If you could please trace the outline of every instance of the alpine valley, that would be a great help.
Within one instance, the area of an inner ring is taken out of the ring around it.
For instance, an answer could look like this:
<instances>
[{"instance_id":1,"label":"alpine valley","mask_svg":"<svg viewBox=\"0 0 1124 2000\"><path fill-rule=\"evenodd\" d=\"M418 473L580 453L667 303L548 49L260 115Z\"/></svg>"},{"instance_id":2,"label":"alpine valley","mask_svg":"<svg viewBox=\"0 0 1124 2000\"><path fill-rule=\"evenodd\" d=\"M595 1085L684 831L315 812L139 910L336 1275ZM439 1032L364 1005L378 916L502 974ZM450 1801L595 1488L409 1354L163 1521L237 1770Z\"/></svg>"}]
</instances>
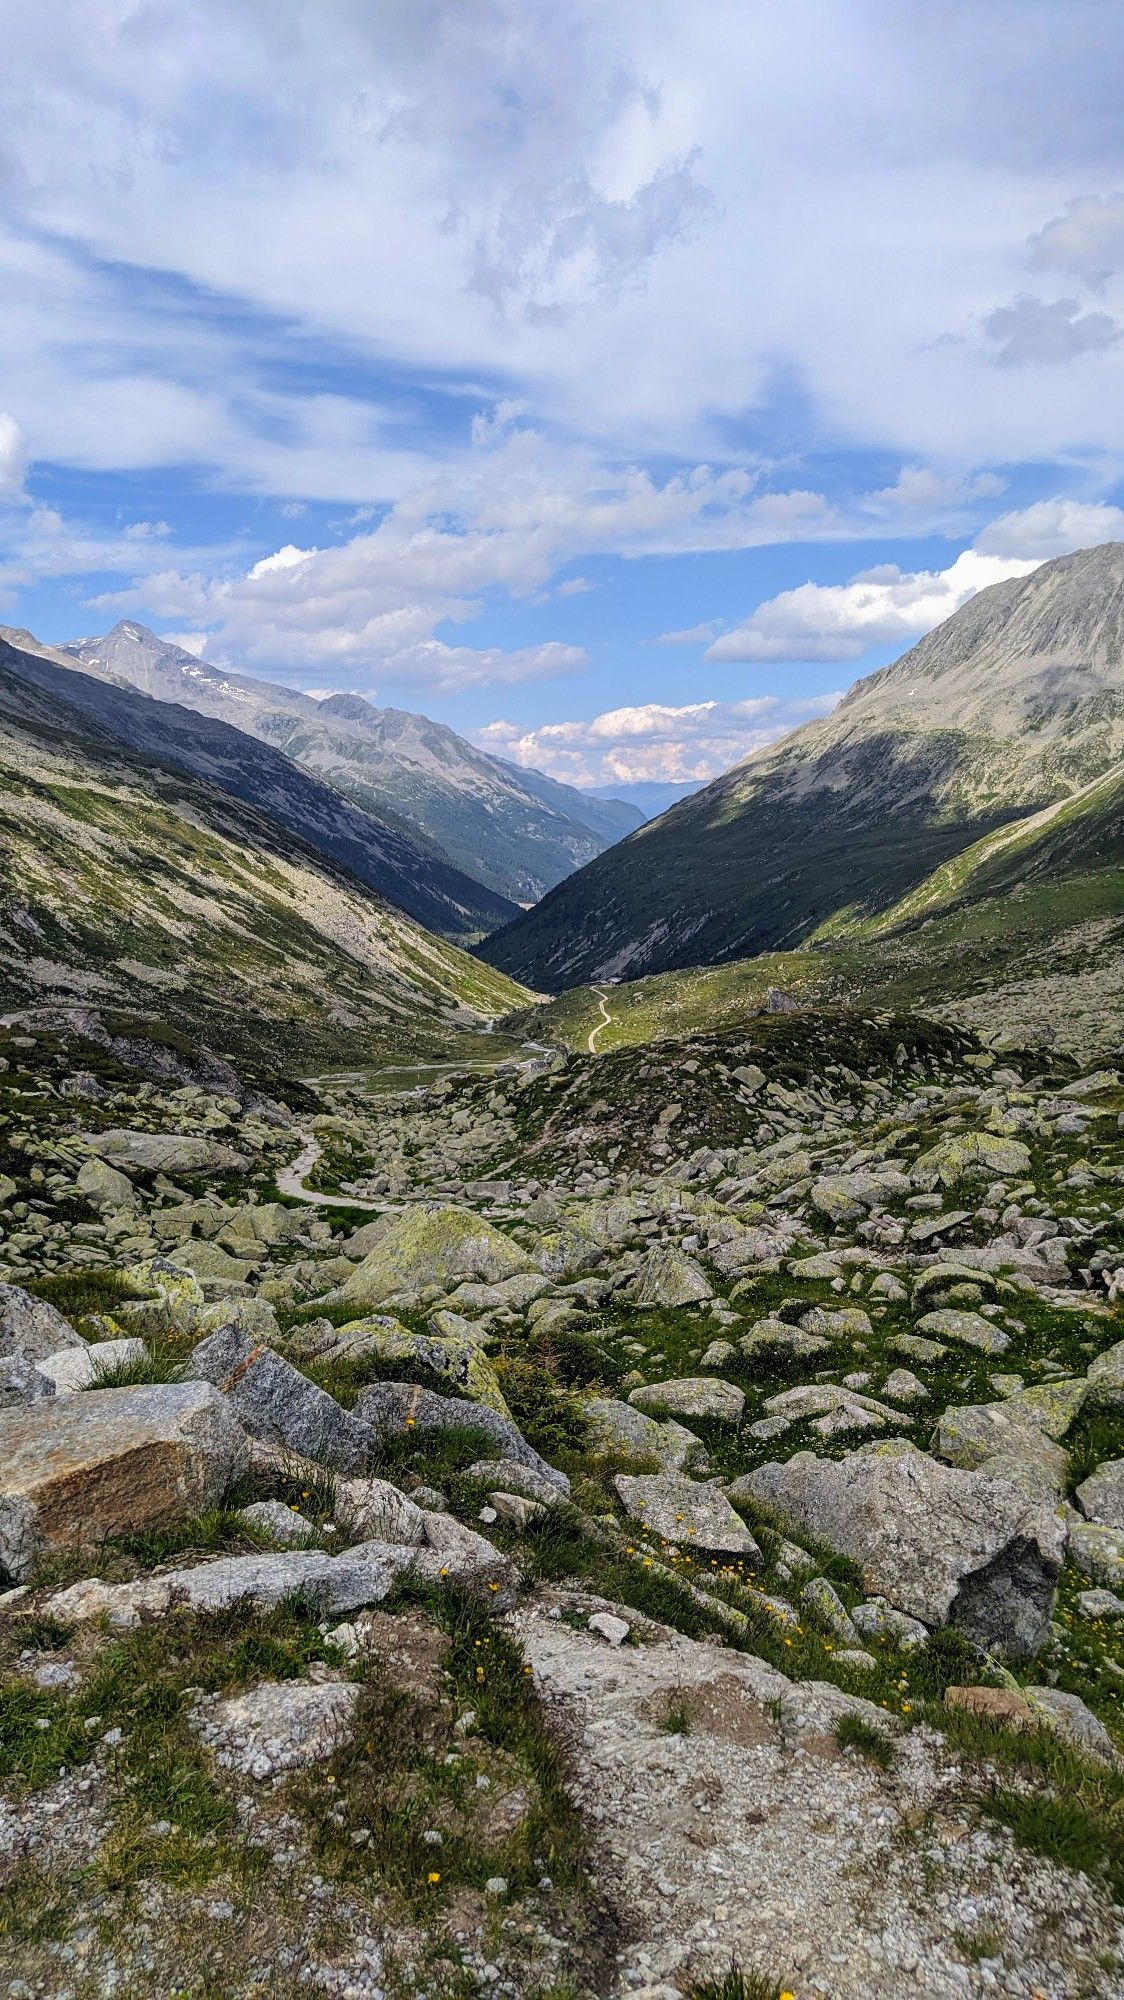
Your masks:
<instances>
[{"instance_id":1,"label":"alpine valley","mask_svg":"<svg viewBox=\"0 0 1124 2000\"><path fill-rule=\"evenodd\" d=\"M131 624L59 649L12 630L0 646L0 1968L10 2000L904 2000L1116 2000L1124 1959L1124 545L1061 557L979 595L836 708L639 827L639 811L507 766L424 718L229 674Z\"/></svg>"}]
</instances>

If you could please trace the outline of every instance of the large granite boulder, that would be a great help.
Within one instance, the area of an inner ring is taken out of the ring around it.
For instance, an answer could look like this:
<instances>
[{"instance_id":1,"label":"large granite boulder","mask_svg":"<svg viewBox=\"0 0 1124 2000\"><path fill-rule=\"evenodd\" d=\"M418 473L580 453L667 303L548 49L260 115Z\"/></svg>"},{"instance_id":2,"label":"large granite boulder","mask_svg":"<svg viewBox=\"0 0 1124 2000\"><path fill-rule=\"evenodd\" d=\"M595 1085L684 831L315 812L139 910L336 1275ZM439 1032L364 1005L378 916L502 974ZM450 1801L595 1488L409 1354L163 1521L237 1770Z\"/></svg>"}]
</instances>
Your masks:
<instances>
[{"instance_id":1,"label":"large granite boulder","mask_svg":"<svg viewBox=\"0 0 1124 2000\"><path fill-rule=\"evenodd\" d=\"M1084 1514L1093 1522L1119 1530L1124 1529L1124 1458L1104 1462L1077 1487L1075 1497Z\"/></svg>"},{"instance_id":2,"label":"large granite boulder","mask_svg":"<svg viewBox=\"0 0 1124 2000\"><path fill-rule=\"evenodd\" d=\"M636 1305L645 1308L667 1307L676 1308L710 1300L714 1290L701 1267L695 1260L670 1245L656 1245L647 1255L637 1276L633 1295Z\"/></svg>"},{"instance_id":3,"label":"large granite boulder","mask_svg":"<svg viewBox=\"0 0 1124 2000\"><path fill-rule=\"evenodd\" d=\"M96 1394L67 1396L0 1412L0 1567L15 1579L25 1578L42 1549L96 1544L106 1538L167 1527L216 1504L245 1461L244 1436L217 1391L202 1381L103 1390Z\"/></svg>"},{"instance_id":4,"label":"large granite boulder","mask_svg":"<svg viewBox=\"0 0 1124 2000\"><path fill-rule=\"evenodd\" d=\"M989 1176L1023 1177L1031 1166L1030 1150L1023 1142L990 1132L966 1132L947 1135L915 1162L910 1176L917 1187L933 1188L940 1184L950 1187L965 1178Z\"/></svg>"},{"instance_id":5,"label":"large granite boulder","mask_svg":"<svg viewBox=\"0 0 1124 2000\"><path fill-rule=\"evenodd\" d=\"M487 1406L440 1395L409 1382L384 1382L367 1385L358 1398L355 1412L373 1441L413 1431L420 1437L428 1431L461 1429L484 1435L500 1454L541 1472L560 1492L569 1493L569 1482L565 1475L550 1466L528 1443L511 1418Z\"/></svg>"},{"instance_id":6,"label":"large granite boulder","mask_svg":"<svg viewBox=\"0 0 1124 2000\"><path fill-rule=\"evenodd\" d=\"M750 1490L790 1531L813 1538L860 1564L865 1588L931 1627L953 1622L981 1645L1016 1656L1034 1654L1045 1638L1065 1549L1065 1524L1051 1505L1018 1490L1007 1480L943 1465L905 1440L871 1443L838 1462L802 1451L785 1463L767 1463L746 1476Z\"/></svg>"},{"instance_id":7,"label":"large granite boulder","mask_svg":"<svg viewBox=\"0 0 1124 2000\"><path fill-rule=\"evenodd\" d=\"M207 1337L193 1350L189 1365L192 1374L212 1384L222 1395L244 1431L268 1443L283 1446L336 1471L353 1474L367 1470L372 1442L369 1427L350 1413L279 1354L254 1342L241 1328L232 1325Z\"/></svg>"},{"instance_id":8,"label":"large granite boulder","mask_svg":"<svg viewBox=\"0 0 1124 2000\"><path fill-rule=\"evenodd\" d=\"M115 1129L99 1133L85 1133L81 1135L91 1153L115 1166L129 1169L214 1178L244 1171L249 1164L247 1156L207 1135L144 1132L130 1129Z\"/></svg>"},{"instance_id":9,"label":"large granite boulder","mask_svg":"<svg viewBox=\"0 0 1124 2000\"><path fill-rule=\"evenodd\" d=\"M739 1422L745 1407L745 1393L739 1386L719 1379L686 1377L645 1385L632 1391L628 1400L633 1407L651 1415L696 1418L713 1418L733 1422Z\"/></svg>"},{"instance_id":10,"label":"large granite boulder","mask_svg":"<svg viewBox=\"0 0 1124 2000\"><path fill-rule=\"evenodd\" d=\"M459 1208L418 1206L396 1217L379 1232L377 1241L340 1288L338 1297L362 1310L375 1307L392 1298L415 1299L432 1286L447 1292L461 1280L496 1282L531 1269L531 1260L522 1249L481 1217Z\"/></svg>"},{"instance_id":11,"label":"large granite boulder","mask_svg":"<svg viewBox=\"0 0 1124 2000\"><path fill-rule=\"evenodd\" d=\"M635 1460L652 1460L668 1472L677 1472L687 1467L698 1467L706 1458L704 1445L688 1428L671 1419L662 1422L626 1402L608 1397L590 1397L582 1405L590 1424L590 1451L595 1457L623 1453Z\"/></svg>"}]
</instances>

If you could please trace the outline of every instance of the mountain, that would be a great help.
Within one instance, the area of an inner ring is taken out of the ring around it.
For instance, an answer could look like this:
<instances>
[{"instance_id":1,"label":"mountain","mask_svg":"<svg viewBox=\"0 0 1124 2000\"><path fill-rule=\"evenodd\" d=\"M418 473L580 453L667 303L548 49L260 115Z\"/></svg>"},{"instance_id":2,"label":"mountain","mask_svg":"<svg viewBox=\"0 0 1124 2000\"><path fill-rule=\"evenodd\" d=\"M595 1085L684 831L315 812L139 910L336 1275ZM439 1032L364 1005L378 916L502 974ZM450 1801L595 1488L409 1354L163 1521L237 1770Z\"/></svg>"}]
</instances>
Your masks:
<instances>
[{"instance_id":1,"label":"mountain","mask_svg":"<svg viewBox=\"0 0 1124 2000\"><path fill-rule=\"evenodd\" d=\"M446 726L405 710L376 708L361 696L344 692L320 700L299 690L223 670L162 639L134 621L122 621L106 635L68 643L58 653L87 673L229 723L271 745L375 815L398 825L405 834L435 843L446 860L511 903L528 904L639 824L643 814L620 803L615 808L535 772L526 772L476 748Z\"/></svg>"},{"instance_id":2,"label":"mountain","mask_svg":"<svg viewBox=\"0 0 1124 2000\"><path fill-rule=\"evenodd\" d=\"M703 780L690 781L638 781L612 788L595 789L590 796L597 798L612 798L635 808L644 820L656 817L683 798L702 789Z\"/></svg>"},{"instance_id":3,"label":"mountain","mask_svg":"<svg viewBox=\"0 0 1124 2000\"><path fill-rule=\"evenodd\" d=\"M23 672L20 655L3 646L0 665L0 1010L42 1012L63 1007L127 1022L157 1042L207 1047L266 1069L425 1048L429 1036L457 1027L482 1026L528 996L454 946L428 934L381 897L268 816L216 785L122 744L89 710L65 699L64 681L89 686L76 674L35 681ZM166 705L146 703L156 717Z\"/></svg>"},{"instance_id":4,"label":"mountain","mask_svg":"<svg viewBox=\"0 0 1124 2000\"><path fill-rule=\"evenodd\" d=\"M995 828L1074 793L1124 756L1124 544L1112 543L1047 562L1028 576L984 590L894 664L857 683L828 718L806 725L677 805L574 876L481 948L488 961L537 987L553 990L592 979L729 960L838 933L889 910L944 863Z\"/></svg>"},{"instance_id":5,"label":"mountain","mask_svg":"<svg viewBox=\"0 0 1124 2000\"><path fill-rule=\"evenodd\" d=\"M261 811L338 867L342 867L430 930L465 940L508 920L514 905L453 866L437 849L387 820L360 808L282 754L228 724L81 671L66 655L42 647L31 653L0 639L0 662L26 686L39 688L81 714L98 732L154 760L212 783Z\"/></svg>"}]
</instances>

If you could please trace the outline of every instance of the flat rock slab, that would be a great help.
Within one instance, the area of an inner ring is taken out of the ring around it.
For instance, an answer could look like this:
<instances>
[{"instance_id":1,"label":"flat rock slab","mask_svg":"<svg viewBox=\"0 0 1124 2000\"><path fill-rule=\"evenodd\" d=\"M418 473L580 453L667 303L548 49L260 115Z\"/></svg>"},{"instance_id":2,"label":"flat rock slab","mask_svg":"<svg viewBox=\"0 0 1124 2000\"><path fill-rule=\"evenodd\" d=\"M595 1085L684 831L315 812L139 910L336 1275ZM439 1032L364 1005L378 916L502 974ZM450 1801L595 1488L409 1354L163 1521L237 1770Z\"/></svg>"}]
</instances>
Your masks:
<instances>
[{"instance_id":1,"label":"flat rock slab","mask_svg":"<svg viewBox=\"0 0 1124 2000\"><path fill-rule=\"evenodd\" d=\"M176 1610L215 1611L241 1605L270 1610L290 1596L300 1595L325 1613L346 1611L382 1601L400 1570L408 1566L415 1551L360 1548L338 1557L314 1551L292 1551L226 1558L116 1585L89 1578L52 1595L42 1608L45 1614L71 1624L107 1616L111 1624L133 1627L143 1616L159 1617Z\"/></svg>"},{"instance_id":2,"label":"flat rock slab","mask_svg":"<svg viewBox=\"0 0 1124 2000\"><path fill-rule=\"evenodd\" d=\"M954 1820L951 1843L923 1849L938 1858L946 1897L919 1894L920 1857L916 1845L902 1843L902 1818L918 1813L947 1827L952 1816L946 1757L918 1732L902 1739L890 1773L834 1742L834 1724L847 1712L888 1734L894 1725L878 1706L817 1683L794 1683L753 1657L680 1638L618 1650L556 1618L527 1615L519 1634L538 1694L559 1732L583 1746L566 1781L588 1830L598 1873L629 1921L616 1966L598 1991L672 1996L727 1977L731 1963L803 1998L818 1991L834 2000L982 2000L993 1990L963 1958L964 1899L976 1906L980 1927L999 1927L1026 1985L1054 1995L1080 1991L1082 1964L1088 1989L1099 1992L1090 1948L1114 1950L1121 1928L1100 1892L1088 1881L1013 1849L1006 1833ZM669 1735L666 1719L676 1709L689 1715L689 1729Z\"/></svg>"},{"instance_id":3,"label":"flat rock slab","mask_svg":"<svg viewBox=\"0 0 1124 2000\"><path fill-rule=\"evenodd\" d=\"M985 1317L972 1311L941 1307L924 1315L916 1322L920 1335L944 1342L951 1341L958 1345L967 1346L988 1354L1001 1354L1009 1345L1009 1336Z\"/></svg>"},{"instance_id":4,"label":"flat rock slab","mask_svg":"<svg viewBox=\"0 0 1124 2000\"><path fill-rule=\"evenodd\" d=\"M103 1390L0 1411L0 1567L18 1580L28 1574L38 1552L45 1548L95 1544L110 1537L170 1526L216 1504L246 1460L245 1438L219 1394L206 1382L186 1382Z\"/></svg>"},{"instance_id":5,"label":"flat rock slab","mask_svg":"<svg viewBox=\"0 0 1124 2000\"><path fill-rule=\"evenodd\" d=\"M350 1733L361 1688L356 1682L292 1682L264 1683L245 1694L222 1700L199 1697L191 1714L191 1725L220 1766L262 1782L328 1759Z\"/></svg>"},{"instance_id":6,"label":"flat rock slab","mask_svg":"<svg viewBox=\"0 0 1124 2000\"><path fill-rule=\"evenodd\" d=\"M210 1335L193 1350L190 1365L193 1373L208 1382L223 1396L243 1429L261 1441L287 1448L340 1472L357 1473L367 1469L373 1443L369 1427L305 1377L298 1368L233 1324Z\"/></svg>"},{"instance_id":7,"label":"flat rock slab","mask_svg":"<svg viewBox=\"0 0 1124 2000\"><path fill-rule=\"evenodd\" d=\"M628 1399L631 1405L649 1414L720 1419L733 1422L739 1421L745 1408L745 1392L733 1383L709 1378L680 1378L642 1386L632 1391Z\"/></svg>"},{"instance_id":8,"label":"flat rock slab","mask_svg":"<svg viewBox=\"0 0 1124 2000\"><path fill-rule=\"evenodd\" d=\"M758 1544L720 1488L669 1475L619 1475L613 1482L627 1514L650 1534L678 1545L743 1556L760 1561Z\"/></svg>"},{"instance_id":9,"label":"flat rock slab","mask_svg":"<svg viewBox=\"0 0 1124 2000\"><path fill-rule=\"evenodd\" d=\"M1065 1549L1065 1526L1052 1506L1015 1488L1007 1480L945 1466L903 1440L865 1446L839 1462L804 1453L756 1468L742 1482L761 1504L771 1509L787 1529L810 1536L860 1564L865 1588L931 1627L953 1621L981 1644L1016 1655L1034 1654L1045 1637Z\"/></svg>"},{"instance_id":10,"label":"flat rock slab","mask_svg":"<svg viewBox=\"0 0 1124 2000\"><path fill-rule=\"evenodd\" d=\"M91 1153L112 1163L174 1175L179 1173L218 1177L244 1170L249 1163L245 1155L209 1137L199 1135L145 1132L128 1129L115 1129L100 1133L81 1134Z\"/></svg>"}]
</instances>

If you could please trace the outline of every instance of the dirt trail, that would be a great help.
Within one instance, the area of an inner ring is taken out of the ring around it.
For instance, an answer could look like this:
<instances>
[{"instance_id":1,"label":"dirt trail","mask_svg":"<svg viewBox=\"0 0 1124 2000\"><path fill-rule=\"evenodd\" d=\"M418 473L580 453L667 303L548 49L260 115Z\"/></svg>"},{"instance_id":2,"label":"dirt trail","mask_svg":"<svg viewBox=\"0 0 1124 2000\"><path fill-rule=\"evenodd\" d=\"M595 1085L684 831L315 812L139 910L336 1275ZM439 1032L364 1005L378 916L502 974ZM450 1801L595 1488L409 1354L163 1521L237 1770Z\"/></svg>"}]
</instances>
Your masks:
<instances>
[{"instance_id":1,"label":"dirt trail","mask_svg":"<svg viewBox=\"0 0 1124 2000\"><path fill-rule=\"evenodd\" d=\"M596 1040L605 1027L611 1024L613 1018L606 1004L606 993L601 989L595 987L592 989L598 1000L602 1018L600 1022L589 1032L587 1048L591 1054L597 1053Z\"/></svg>"}]
</instances>

